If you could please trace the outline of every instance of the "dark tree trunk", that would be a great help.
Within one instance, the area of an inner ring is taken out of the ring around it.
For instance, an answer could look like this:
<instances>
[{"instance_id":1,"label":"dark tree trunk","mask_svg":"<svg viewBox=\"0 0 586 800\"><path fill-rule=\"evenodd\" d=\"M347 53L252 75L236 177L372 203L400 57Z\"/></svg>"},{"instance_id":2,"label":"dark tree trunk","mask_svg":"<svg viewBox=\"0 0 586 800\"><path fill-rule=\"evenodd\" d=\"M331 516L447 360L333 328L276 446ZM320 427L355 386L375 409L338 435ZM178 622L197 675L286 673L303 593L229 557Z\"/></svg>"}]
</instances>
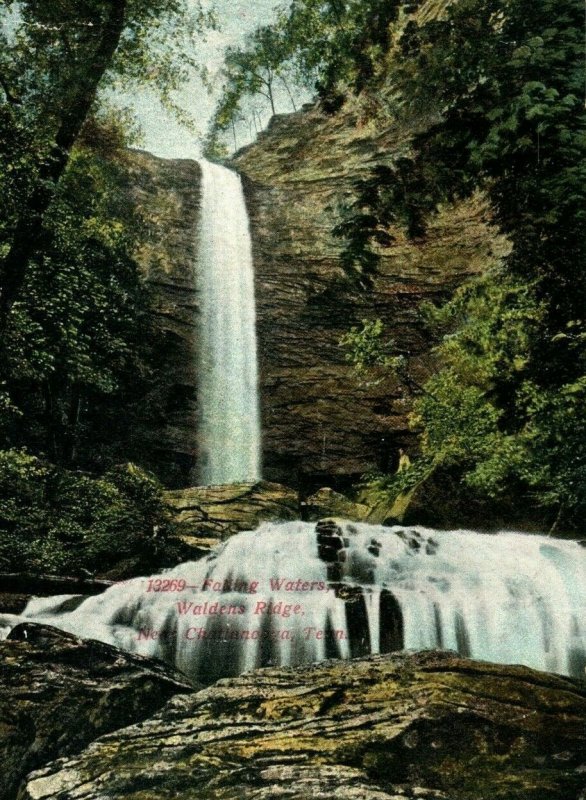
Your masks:
<instances>
[{"instance_id":1,"label":"dark tree trunk","mask_svg":"<svg viewBox=\"0 0 586 800\"><path fill-rule=\"evenodd\" d=\"M92 58L88 59L85 73L62 112L61 121L54 142L46 159L40 168L36 186L27 198L22 212L17 222L10 250L0 264L0 337L4 335L10 311L23 285L30 260L42 243L44 216L54 196L56 187L68 164L71 150L94 103L99 83L110 64L117 48L125 25L126 0L111 0L110 10L102 31L100 42Z\"/></svg>"},{"instance_id":2,"label":"dark tree trunk","mask_svg":"<svg viewBox=\"0 0 586 800\"><path fill-rule=\"evenodd\" d=\"M270 68L267 73L268 77L266 82L268 94L268 96L270 103L272 113L273 117L276 113L273 90L273 76Z\"/></svg>"},{"instance_id":3,"label":"dark tree trunk","mask_svg":"<svg viewBox=\"0 0 586 800\"><path fill-rule=\"evenodd\" d=\"M57 412L53 388L50 381L46 380L43 384L43 390L45 427L46 437L45 444L48 458L54 463L58 457L58 434L57 430L58 426L56 414Z\"/></svg>"},{"instance_id":4,"label":"dark tree trunk","mask_svg":"<svg viewBox=\"0 0 586 800\"><path fill-rule=\"evenodd\" d=\"M77 457L77 450L78 432L81 410L81 391L79 385L74 385L71 390L71 395L68 414L67 429L64 445L63 460L65 465L70 467L74 465Z\"/></svg>"}]
</instances>

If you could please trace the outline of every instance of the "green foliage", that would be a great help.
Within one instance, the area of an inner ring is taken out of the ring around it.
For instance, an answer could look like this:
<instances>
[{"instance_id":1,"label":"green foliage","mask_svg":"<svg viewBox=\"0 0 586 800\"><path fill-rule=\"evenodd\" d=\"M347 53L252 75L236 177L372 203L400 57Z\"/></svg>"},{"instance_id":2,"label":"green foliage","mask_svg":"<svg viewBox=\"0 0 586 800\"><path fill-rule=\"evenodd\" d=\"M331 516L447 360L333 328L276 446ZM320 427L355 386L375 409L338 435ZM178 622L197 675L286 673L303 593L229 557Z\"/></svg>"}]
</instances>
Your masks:
<instances>
[{"instance_id":1,"label":"green foliage","mask_svg":"<svg viewBox=\"0 0 586 800\"><path fill-rule=\"evenodd\" d=\"M7 224L0 224L0 233L5 233L5 241L0 243L0 334L4 335L10 313L24 286L31 262L44 251L44 237L49 234L49 211L84 125L94 112L103 107L103 91L111 90L118 80L129 82L147 80L149 86L158 90L162 100L172 105L171 92L187 78L186 65L194 66L180 44L200 30L205 18L199 9L194 23L190 23L192 5L185 0L64 0L58 3L34 0L6 0L0 20L0 132L7 143L10 159L6 166L7 173L16 167L16 180L0 181L0 189L13 201L8 210Z\"/></svg>"},{"instance_id":2,"label":"green foliage","mask_svg":"<svg viewBox=\"0 0 586 800\"><path fill-rule=\"evenodd\" d=\"M1 88L15 115L25 118L37 128L49 128L59 121L59 116L68 99L84 80L102 40L111 5L108 0L4 0L0 26L0 37L2 44L2 58L0 62ZM187 78L189 70L198 68L193 57L198 38L204 29L215 24L213 14L204 11L199 2L189 3L184 0L117 0L124 9L123 30L102 83L101 90L122 86L145 85L157 91L163 100L171 102L171 95Z\"/></svg>"},{"instance_id":3,"label":"green foliage","mask_svg":"<svg viewBox=\"0 0 586 800\"><path fill-rule=\"evenodd\" d=\"M393 226L402 225L410 236L425 239L428 220L441 205L472 196L480 188L489 198L495 222L513 245L500 272L462 288L443 309L428 311L429 322L443 338L437 353L439 370L422 388L404 381L416 396L414 424L420 432L423 458L429 465L459 471L466 491L494 498L515 494L543 507L556 523L579 524L585 509L584 471L586 462L584 421L586 265L586 117L583 101L583 6L575 0L529 2L525 0L462 0L449 6L443 16L420 22L416 16L404 18L389 44L385 65L370 80L365 90L391 97L392 115L418 121L419 129L410 149L382 161L357 187L356 199L335 232L347 241L345 267L366 287L377 266L379 248L391 243ZM352 342L359 359L370 357L368 335L365 342ZM405 364L387 364L405 378Z\"/></svg>"},{"instance_id":4,"label":"green foliage","mask_svg":"<svg viewBox=\"0 0 586 800\"><path fill-rule=\"evenodd\" d=\"M99 479L57 468L22 451L0 451L0 571L27 571L49 573L72 574L103 572L121 560L132 557L143 570L156 566L163 556L173 529L169 512L163 500L160 486L153 478L133 465L115 468Z\"/></svg>"},{"instance_id":5,"label":"green foliage","mask_svg":"<svg viewBox=\"0 0 586 800\"><path fill-rule=\"evenodd\" d=\"M54 146L70 148L67 132L76 130L73 118L80 107L88 108L83 116L89 122L91 115L107 109L113 89L141 84L155 90L166 105L173 106L172 94L196 67L193 56L198 35L214 21L198 4L180 0L86 0L33 0L4 0L0 13L0 181L0 255L12 235L16 222L27 210L27 201L35 191L50 191L50 186L38 187L40 173L50 171L50 162L57 160ZM109 31L111 9L117 6L122 15L120 37L111 42L113 53L106 65L104 75L96 74L98 55L115 31Z\"/></svg>"},{"instance_id":6,"label":"green foliage","mask_svg":"<svg viewBox=\"0 0 586 800\"><path fill-rule=\"evenodd\" d=\"M7 404L0 407L0 422L11 446L25 446L65 465L80 464L85 468L103 467L109 461L102 449L109 442L126 438L120 425L114 422L122 405L127 407L126 429L130 424L134 403L148 390L153 372L155 335L149 313L150 296L140 279L132 254L146 226L130 200L124 147L126 141L123 124L115 117L93 118L82 135L83 145L76 149L46 218L47 232L43 252L31 261L20 298L12 310L4 343ZM113 451L110 458L120 458L120 452Z\"/></svg>"},{"instance_id":7,"label":"green foliage","mask_svg":"<svg viewBox=\"0 0 586 800\"><path fill-rule=\"evenodd\" d=\"M132 458L153 466L152 452L133 439L138 428L155 417L159 424L164 402L153 389L163 367L165 343L153 327L150 297L133 256L149 234L148 225L133 202L127 149L137 138L129 113L113 111L109 104L120 86L126 89L139 82L155 89L164 103L170 104L172 93L194 67L195 39L212 20L198 4L180 0L90 0L79 2L14 2L3 2L0 12L0 429L3 448L23 448L57 465L102 473L114 463Z\"/></svg>"},{"instance_id":8,"label":"green foliage","mask_svg":"<svg viewBox=\"0 0 586 800\"><path fill-rule=\"evenodd\" d=\"M223 84L222 93L210 126L205 149L209 155L222 154L228 148L222 136L227 132L231 134L233 147L237 149L237 124L248 121L250 132L262 129L266 112L275 115L283 89L293 111L295 107L296 79L291 61L293 44L288 37L281 17L277 23L260 27L247 37L243 47L228 47L222 72Z\"/></svg>"},{"instance_id":9,"label":"green foliage","mask_svg":"<svg viewBox=\"0 0 586 800\"><path fill-rule=\"evenodd\" d=\"M333 112L342 105L349 90L359 91L380 72L383 56L390 46L392 26L397 19L402 3L397 0L292 0L287 11L282 10L272 24L260 27L248 37L244 47L228 49L224 67L224 87L208 134L209 152L214 153L215 142L228 132L232 131L233 143L237 148L236 125L247 118L255 129L262 128L263 117L256 106L259 99L275 114L278 106L277 91L280 86L295 110L295 99L309 91L318 93L324 110ZM414 9L418 2L409 2L409 8Z\"/></svg>"},{"instance_id":10,"label":"green foliage","mask_svg":"<svg viewBox=\"0 0 586 800\"><path fill-rule=\"evenodd\" d=\"M363 319L361 328L354 326L340 338L339 345L347 350L345 357L348 362L352 363L357 373L361 373L370 368L381 366L387 367L388 350L393 346L391 342L385 343L382 338L383 330L383 322L379 319L373 320Z\"/></svg>"},{"instance_id":11,"label":"green foliage","mask_svg":"<svg viewBox=\"0 0 586 800\"><path fill-rule=\"evenodd\" d=\"M537 297L533 287L500 271L460 287L451 301L440 308L429 306L422 309L428 325L442 340L435 353L440 369L421 387L410 377L406 361L395 354L395 343L385 340L382 322L365 320L361 329L354 327L341 341L360 381L378 380L389 371L416 398L410 424L420 435L420 456L406 472L391 475L372 475L365 478L370 490L384 494L388 502L409 491L438 469L460 475L463 491L484 499L517 496L521 501L543 509L544 518L577 527L586 511L586 376L551 387L539 385L532 376L530 356L534 343L541 336L546 303ZM565 332L557 338L570 348L584 371L584 325L580 320L568 322Z\"/></svg>"},{"instance_id":12,"label":"green foliage","mask_svg":"<svg viewBox=\"0 0 586 800\"><path fill-rule=\"evenodd\" d=\"M289 45L289 60L294 66L298 80L314 84L327 110L335 111L343 101L349 89L359 93L371 79L380 74L384 56L391 43L392 26L397 20L402 4L399 0L292 0L288 14L281 18L280 24ZM413 9L418 3L412 2L404 4Z\"/></svg>"},{"instance_id":13,"label":"green foliage","mask_svg":"<svg viewBox=\"0 0 586 800\"><path fill-rule=\"evenodd\" d=\"M567 321L579 318L586 303L586 282L582 279L586 253L584 226L586 203L586 115L583 103L583 7L577 0L530 2L526 0L464 0L450 5L445 17L418 25L414 19L404 25L387 71L372 88L389 82L400 99L393 112L430 122L414 139L412 151L381 165L359 186L354 211L339 232L349 238L358 270L369 252L369 245L394 223L405 225L412 236L424 236L427 219L440 204L472 195L479 187L487 191L497 224L514 245L507 265L511 272L534 284L538 296L546 301L544 349L535 363L546 365L553 355L549 344ZM352 226L353 215L363 223Z\"/></svg>"},{"instance_id":14,"label":"green foliage","mask_svg":"<svg viewBox=\"0 0 586 800\"><path fill-rule=\"evenodd\" d=\"M457 467L467 488L483 497L497 498L515 492L533 504L555 513L567 524L578 524L586 508L586 377L560 382L554 387L539 385L533 377L531 354L535 339L541 336L545 305L526 284L499 273L460 289L453 300L435 314L436 324L451 326L437 352L442 367L425 385L426 392L416 401L413 425L421 431L422 456L435 466ZM584 370L584 358L575 349L578 365ZM576 334L576 347L581 337Z\"/></svg>"},{"instance_id":15,"label":"green foliage","mask_svg":"<svg viewBox=\"0 0 586 800\"><path fill-rule=\"evenodd\" d=\"M111 465L134 456L132 437L163 355L153 326L149 295L132 254L149 233L131 195L127 147L137 139L129 114L112 110L105 98L115 97L115 90L140 83L156 90L165 105L172 106L172 93L192 71L195 39L212 20L197 3L175 0L4 0L0 12L0 431L0 569L67 571L103 569L125 555L154 558L169 526L158 486L147 476L131 469L115 470ZM103 477L91 477L72 468L94 471Z\"/></svg>"},{"instance_id":16,"label":"green foliage","mask_svg":"<svg viewBox=\"0 0 586 800\"><path fill-rule=\"evenodd\" d=\"M371 386L381 383L385 378L389 371L393 373L396 380L408 390L415 389L424 393L428 391L416 381L410 372L408 360L405 355L398 352L396 342L386 337L382 320L378 319L374 320L363 319L361 328L354 326L340 338L339 345L346 350L345 360L353 365L355 376L362 385Z\"/></svg>"}]
</instances>

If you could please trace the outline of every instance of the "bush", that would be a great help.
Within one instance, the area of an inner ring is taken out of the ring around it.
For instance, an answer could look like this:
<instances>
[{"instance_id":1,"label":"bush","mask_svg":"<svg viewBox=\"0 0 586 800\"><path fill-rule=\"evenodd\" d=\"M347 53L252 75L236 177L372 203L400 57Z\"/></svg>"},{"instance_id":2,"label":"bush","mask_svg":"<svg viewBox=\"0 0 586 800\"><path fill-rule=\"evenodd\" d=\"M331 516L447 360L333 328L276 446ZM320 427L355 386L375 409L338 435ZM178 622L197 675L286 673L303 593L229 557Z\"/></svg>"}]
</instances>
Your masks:
<instances>
[{"instance_id":1,"label":"bush","mask_svg":"<svg viewBox=\"0 0 586 800\"><path fill-rule=\"evenodd\" d=\"M147 570L168 559L173 523L160 486L155 479L132 464L116 467L100 478L93 477L57 468L21 450L0 451L0 572L25 571L66 574L103 573L122 560L133 558L138 569Z\"/></svg>"}]
</instances>

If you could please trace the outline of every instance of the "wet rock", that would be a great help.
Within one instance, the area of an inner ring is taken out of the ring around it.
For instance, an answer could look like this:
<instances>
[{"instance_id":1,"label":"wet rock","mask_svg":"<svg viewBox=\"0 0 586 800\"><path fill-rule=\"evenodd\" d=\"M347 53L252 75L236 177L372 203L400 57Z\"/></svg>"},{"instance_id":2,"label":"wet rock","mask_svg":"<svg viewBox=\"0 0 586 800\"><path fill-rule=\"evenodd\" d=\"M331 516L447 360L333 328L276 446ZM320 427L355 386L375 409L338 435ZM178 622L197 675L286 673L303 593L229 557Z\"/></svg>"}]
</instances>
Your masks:
<instances>
[{"instance_id":1,"label":"wet rock","mask_svg":"<svg viewBox=\"0 0 586 800\"><path fill-rule=\"evenodd\" d=\"M162 706L174 694L194 691L185 677L155 661L124 653L111 646L95 641L84 641L51 627L25 623L14 627L7 640L0 642L0 762L2 766L1 800L11 800L15 795L19 783L28 772L57 757L76 753L97 737L147 717Z\"/></svg>"},{"instance_id":2,"label":"wet rock","mask_svg":"<svg viewBox=\"0 0 586 800\"><path fill-rule=\"evenodd\" d=\"M274 117L268 129L233 158L233 164L243 175L250 215L255 264L258 332L261 368L264 468L269 479L287 482L297 478L305 485L343 485L344 477L357 477L373 469L393 470L399 448L415 441L408 425L409 400L388 371L381 370L359 382L339 345L340 337L363 319L380 317L400 352L407 354L417 380L425 379L431 368L431 342L417 312L423 300L441 300L466 279L496 263L507 246L491 226L489 207L480 197L443 210L431 223L424 240L409 241L402 230L393 230L394 243L383 251L379 272L370 291L358 291L345 278L340 256L344 242L331 233L340 220L340 208L354 196L356 182L368 176L383 152L385 160L404 153L419 126L425 127L433 119L433 109L428 117L382 129L380 123L368 122L358 100L348 102L340 113L333 116L322 113L317 106Z\"/></svg>"},{"instance_id":3,"label":"wet rock","mask_svg":"<svg viewBox=\"0 0 586 800\"><path fill-rule=\"evenodd\" d=\"M393 470L398 448L415 441L408 425L409 400L388 371L358 382L339 345L341 335L365 318L380 317L399 350L410 357L410 370L416 380L424 380L432 366L431 343L417 313L421 302L441 300L466 279L495 265L508 246L491 225L489 209L480 196L442 211L430 224L425 240L409 241L401 230L394 231L395 241L382 255L380 271L370 292L357 291L345 278L341 257L343 242L332 235L343 204L347 203L356 182L367 175L384 150L386 159L403 153L417 130L412 123L383 131L363 123L363 111L349 102L342 113L331 118L315 107L276 117L256 143L238 153L232 164L243 174L253 239L259 349L264 475L271 480L313 488L326 483L338 485L374 469ZM168 485L189 486L197 460L196 424L197 420L197 232L200 204L200 168L196 161L162 159L133 151L130 193L140 204L151 225L151 236L136 256L154 293L156 314L166 344L165 379L153 399L153 407L164 409L157 419L133 432L134 440L151 454Z\"/></svg>"},{"instance_id":4,"label":"wet rock","mask_svg":"<svg viewBox=\"0 0 586 800\"><path fill-rule=\"evenodd\" d=\"M277 798L333 800L338 797L372 800L578 800L586 785L586 775L579 770L585 743L586 688L575 681L516 666L502 666L470 661L452 654L428 652L374 657L348 662L331 662L299 668L270 668L227 680L191 696L177 696L150 719L100 738L78 756L62 758L29 776L19 800L69 800L76 797L86 800L169 800L180 797L214 800L273 800Z\"/></svg>"},{"instance_id":5,"label":"wet rock","mask_svg":"<svg viewBox=\"0 0 586 800\"><path fill-rule=\"evenodd\" d=\"M112 585L112 581L89 578L81 578L47 575L37 575L29 573L0 573L0 614L21 614L32 596L39 597L61 594L74 594L87 596L101 593Z\"/></svg>"}]
</instances>

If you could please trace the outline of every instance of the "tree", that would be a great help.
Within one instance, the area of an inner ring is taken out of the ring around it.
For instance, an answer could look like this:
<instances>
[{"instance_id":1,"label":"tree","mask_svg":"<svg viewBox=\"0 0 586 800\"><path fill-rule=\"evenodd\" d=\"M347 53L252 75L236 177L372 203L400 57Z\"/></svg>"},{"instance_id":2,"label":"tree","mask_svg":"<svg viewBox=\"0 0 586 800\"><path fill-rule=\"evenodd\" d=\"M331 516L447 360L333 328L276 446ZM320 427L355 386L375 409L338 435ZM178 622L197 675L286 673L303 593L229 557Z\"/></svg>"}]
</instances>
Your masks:
<instances>
[{"instance_id":1,"label":"tree","mask_svg":"<svg viewBox=\"0 0 586 800\"><path fill-rule=\"evenodd\" d=\"M25 281L31 257L41 250L49 234L44 224L47 212L70 159L71 151L89 115L95 108L99 90L117 78L152 79L166 97L182 73L181 64L173 70L170 66L176 51L172 43L155 54L161 64L153 61L151 32L159 45L169 37L171 23L179 21L186 23L184 29L189 36L202 24L201 13L187 25L185 4L176 0L44 0L4 0L2 40L3 50L0 62L0 86L4 96L0 115L3 135L16 163L18 179L7 181L14 209L10 223L4 226L6 237L0 261L0 336L5 331L9 314ZM34 133L21 139L23 129L32 129Z\"/></svg>"},{"instance_id":2,"label":"tree","mask_svg":"<svg viewBox=\"0 0 586 800\"><path fill-rule=\"evenodd\" d=\"M33 572L45 574L86 575L107 571L122 560L126 573L143 574L177 562L181 559L180 543L171 537L174 531L170 510L165 503L160 484L149 474L130 464L111 469L103 477L95 478L61 469L19 450L0 451L0 572Z\"/></svg>"},{"instance_id":3,"label":"tree","mask_svg":"<svg viewBox=\"0 0 586 800\"><path fill-rule=\"evenodd\" d=\"M207 150L210 154L217 151L220 134L231 131L234 141L234 149L237 149L236 124L250 116L254 127L258 130L257 121L260 115L254 103L254 98L263 98L268 105L271 115L277 114L279 87L284 89L293 110L296 110L295 93L289 60L292 50L292 43L288 40L281 21L274 24L260 27L248 37L244 46L237 48L231 47L227 49L222 72L224 83L223 90L210 126Z\"/></svg>"},{"instance_id":4,"label":"tree","mask_svg":"<svg viewBox=\"0 0 586 800\"><path fill-rule=\"evenodd\" d=\"M242 48L231 48L227 52L224 68L225 85L210 130L210 153L214 150L212 143L218 139L218 135L230 129L244 112L244 105L247 99L260 96L265 98L274 116L277 106L275 90L278 85L283 87L292 107L296 111L296 97L304 95L309 90L317 92L326 111L335 111L344 100L344 92L359 91L380 69L383 55L390 45L392 24L396 21L401 5L399 0L292 0L288 11L279 13L275 22L257 29ZM410 2L409 8L418 4Z\"/></svg>"},{"instance_id":5,"label":"tree","mask_svg":"<svg viewBox=\"0 0 586 800\"><path fill-rule=\"evenodd\" d=\"M420 432L423 458L434 468L455 468L467 489L486 497L497 498L513 493L546 510L552 524L580 525L586 508L586 375L584 369L584 336L579 325L568 324L565 333L577 363L577 377L571 380L560 378L556 384L539 384L531 367L534 343L540 340L548 315L547 300L538 301L532 286L501 271L461 288L445 307L431 311L432 318L447 334L437 349L441 369L426 382L426 392L416 399L413 424Z\"/></svg>"},{"instance_id":6,"label":"tree","mask_svg":"<svg viewBox=\"0 0 586 800\"><path fill-rule=\"evenodd\" d=\"M417 116L432 108L440 116L413 140L412 152L377 168L371 179L360 186L356 210L368 224L354 234L350 223L345 230L360 252L368 249L368 241L394 222L405 223L411 235L423 235L426 220L440 204L470 196L480 188L488 193L496 223L514 244L506 266L511 273L534 283L535 293L547 306L539 359L543 367L550 360L561 370L565 340L553 340L568 321L581 319L586 297L583 266L586 261L584 222L586 211L586 117L583 101L583 66L582 7L576 0L529 2L525 0L464 0L449 7L447 18L420 25L409 21L399 39L397 55L386 78L402 93L401 113ZM571 371L573 355L564 361Z\"/></svg>"}]
</instances>

